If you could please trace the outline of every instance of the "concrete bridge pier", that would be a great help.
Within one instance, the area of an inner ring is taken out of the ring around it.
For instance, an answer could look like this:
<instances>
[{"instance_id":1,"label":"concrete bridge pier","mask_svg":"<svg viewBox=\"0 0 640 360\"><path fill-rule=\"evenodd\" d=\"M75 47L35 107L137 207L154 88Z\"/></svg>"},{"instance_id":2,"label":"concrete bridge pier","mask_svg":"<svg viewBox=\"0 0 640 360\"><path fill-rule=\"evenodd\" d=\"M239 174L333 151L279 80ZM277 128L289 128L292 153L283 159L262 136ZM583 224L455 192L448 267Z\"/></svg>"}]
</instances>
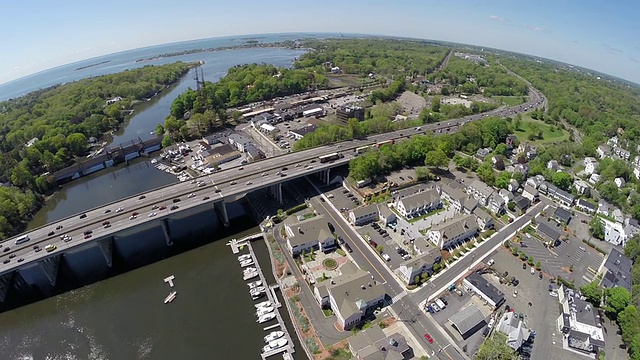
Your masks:
<instances>
[{"instance_id":1,"label":"concrete bridge pier","mask_svg":"<svg viewBox=\"0 0 640 360\"><path fill-rule=\"evenodd\" d=\"M8 292L12 285L13 281L14 274L15 272L13 271L8 273L1 276L0 277L0 302L4 302L8 293Z\"/></svg>"},{"instance_id":2,"label":"concrete bridge pier","mask_svg":"<svg viewBox=\"0 0 640 360\"><path fill-rule=\"evenodd\" d=\"M169 226L168 221L166 218L161 220L161 224L165 239L166 245L168 246L172 246L173 244L173 242L171 238Z\"/></svg>"},{"instance_id":3,"label":"concrete bridge pier","mask_svg":"<svg viewBox=\"0 0 640 360\"><path fill-rule=\"evenodd\" d=\"M325 185L329 185L330 181L330 169L327 169L323 171L323 181Z\"/></svg>"},{"instance_id":4,"label":"concrete bridge pier","mask_svg":"<svg viewBox=\"0 0 640 360\"><path fill-rule=\"evenodd\" d=\"M279 204L283 204L282 187L282 183L277 183L279 184L273 185L269 188L269 192Z\"/></svg>"},{"instance_id":5,"label":"concrete bridge pier","mask_svg":"<svg viewBox=\"0 0 640 360\"><path fill-rule=\"evenodd\" d=\"M113 257L113 244L114 240L113 235L112 237L108 237L97 241L97 244L101 251L104 257L108 267L110 268L112 267Z\"/></svg>"},{"instance_id":6,"label":"concrete bridge pier","mask_svg":"<svg viewBox=\"0 0 640 360\"><path fill-rule=\"evenodd\" d=\"M45 274L50 282L51 286L55 286L57 281L57 275L59 267L60 262L62 255L56 255L51 257L38 261L38 263L45 273Z\"/></svg>"},{"instance_id":7,"label":"concrete bridge pier","mask_svg":"<svg viewBox=\"0 0 640 360\"><path fill-rule=\"evenodd\" d=\"M228 227L230 224L226 207L224 200L219 202L215 203L215 208L217 212L225 227Z\"/></svg>"}]
</instances>

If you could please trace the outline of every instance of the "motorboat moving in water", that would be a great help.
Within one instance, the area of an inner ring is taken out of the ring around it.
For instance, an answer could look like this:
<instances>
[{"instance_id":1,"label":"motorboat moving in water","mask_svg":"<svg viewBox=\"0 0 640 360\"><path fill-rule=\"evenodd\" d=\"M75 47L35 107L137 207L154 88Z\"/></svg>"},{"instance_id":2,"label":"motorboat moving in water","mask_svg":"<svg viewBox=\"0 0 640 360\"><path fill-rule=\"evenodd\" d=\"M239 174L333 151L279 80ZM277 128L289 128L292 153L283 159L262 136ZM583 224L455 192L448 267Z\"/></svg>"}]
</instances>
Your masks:
<instances>
[{"instance_id":1,"label":"motorboat moving in water","mask_svg":"<svg viewBox=\"0 0 640 360\"><path fill-rule=\"evenodd\" d=\"M269 342L269 344L264 346L262 350L263 354L264 353L281 348L287 345L288 341L286 338L282 338Z\"/></svg>"},{"instance_id":2,"label":"motorboat moving in water","mask_svg":"<svg viewBox=\"0 0 640 360\"><path fill-rule=\"evenodd\" d=\"M282 331L274 331L264 337L264 341L268 343L272 341L276 340L283 337L286 334Z\"/></svg>"},{"instance_id":3,"label":"motorboat moving in water","mask_svg":"<svg viewBox=\"0 0 640 360\"><path fill-rule=\"evenodd\" d=\"M164 299L164 303L167 304L171 302L176 298L177 292L175 291L173 292L172 292Z\"/></svg>"},{"instance_id":4,"label":"motorboat moving in water","mask_svg":"<svg viewBox=\"0 0 640 360\"><path fill-rule=\"evenodd\" d=\"M274 319L276 315L275 312L271 312L273 313L269 313L259 316L257 320L258 323L263 323L271 320Z\"/></svg>"}]
</instances>

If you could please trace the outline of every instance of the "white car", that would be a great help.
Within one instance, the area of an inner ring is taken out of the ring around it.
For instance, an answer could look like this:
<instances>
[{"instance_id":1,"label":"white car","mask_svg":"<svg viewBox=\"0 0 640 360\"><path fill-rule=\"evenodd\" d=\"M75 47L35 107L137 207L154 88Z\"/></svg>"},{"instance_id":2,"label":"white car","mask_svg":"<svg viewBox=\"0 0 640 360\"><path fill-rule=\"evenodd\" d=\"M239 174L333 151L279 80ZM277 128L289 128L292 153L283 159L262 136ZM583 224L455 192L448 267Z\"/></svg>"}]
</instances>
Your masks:
<instances>
[{"instance_id":1,"label":"white car","mask_svg":"<svg viewBox=\"0 0 640 360\"><path fill-rule=\"evenodd\" d=\"M514 298L516 298L518 294L518 291L516 290L514 290L513 295Z\"/></svg>"},{"instance_id":2,"label":"white car","mask_svg":"<svg viewBox=\"0 0 640 360\"><path fill-rule=\"evenodd\" d=\"M260 175L262 176L263 176L263 177L268 175L268 173L264 172Z\"/></svg>"},{"instance_id":3,"label":"white car","mask_svg":"<svg viewBox=\"0 0 640 360\"><path fill-rule=\"evenodd\" d=\"M535 270L534 267L531 267L530 273L533 274L535 274Z\"/></svg>"},{"instance_id":4,"label":"white car","mask_svg":"<svg viewBox=\"0 0 640 360\"><path fill-rule=\"evenodd\" d=\"M157 215L157 213L156 212L152 212L150 213L149 213L148 217L153 217Z\"/></svg>"},{"instance_id":5,"label":"white car","mask_svg":"<svg viewBox=\"0 0 640 360\"><path fill-rule=\"evenodd\" d=\"M129 218L129 220L133 220L137 218L137 216L131 215Z\"/></svg>"},{"instance_id":6,"label":"white car","mask_svg":"<svg viewBox=\"0 0 640 360\"><path fill-rule=\"evenodd\" d=\"M391 259L389 255L385 253L384 253L381 255L384 260L386 261L390 261Z\"/></svg>"},{"instance_id":7,"label":"white car","mask_svg":"<svg viewBox=\"0 0 640 360\"><path fill-rule=\"evenodd\" d=\"M194 193L190 193L188 196L188 198L192 198L196 196Z\"/></svg>"},{"instance_id":8,"label":"white car","mask_svg":"<svg viewBox=\"0 0 640 360\"><path fill-rule=\"evenodd\" d=\"M550 291L552 292L549 292L549 295L553 297L558 297L558 293L554 291Z\"/></svg>"},{"instance_id":9,"label":"white car","mask_svg":"<svg viewBox=\"0 0 640 360\"><path fill-rule=\"evenodd\" d=\"M123 209L124 208L120 207L114 212L118 213L123 211Z\"/></svg>"},{"instance_id":10,"label":"white car","mask_svg":"<svg viewBox=\"0 0 640 360\"><path fill-rule=\"evenodd\" d=\"M252 185L252 182L251 181L247 181L246 184L247 185Z\"/></svg>"},{"instance_id":11,"label":"white car","mask_svg":"<svg viewBox=\"0 0 640 360\"><path fill-rule=\"evenodd\" d=\"M299 163L295 165L295 167L299 167L302 165Z\"/></svg>"},{"instance_id":12,"label":"white car","mask_svg":"<svg viewBox=\"0 0 640 360\"><path fill-rule=\"evenodd\" d=\"M200 187L204 187L206 184L203 182L201 182L196 186Z\"/></svg>"}]
</instances>

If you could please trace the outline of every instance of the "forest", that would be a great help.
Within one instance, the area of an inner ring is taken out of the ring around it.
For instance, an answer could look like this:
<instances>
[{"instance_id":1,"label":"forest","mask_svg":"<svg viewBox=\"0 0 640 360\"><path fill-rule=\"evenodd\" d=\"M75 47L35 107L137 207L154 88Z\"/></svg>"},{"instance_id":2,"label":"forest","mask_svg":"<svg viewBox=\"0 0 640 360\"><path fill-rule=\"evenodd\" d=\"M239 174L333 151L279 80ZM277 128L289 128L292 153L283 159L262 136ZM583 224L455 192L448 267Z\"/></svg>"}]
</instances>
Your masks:
<instances>
[{"instance_id":1,"label":"forest","mask_svg":"<svg viewBox=\"0 0 640 360\"><path fill-rule=\"evenodd\" d=\"M89 137L101 139L104 133L118 128L127 112L136 102L150 97L181 78L190 68L191 64L179 63L160 66L148 66L115 74L90 78L33 92L18 98L0 102L0 182L6 185L0 188L0 236L5 237L19 232L34 211L40 206L43 200L41 194L47 193L55 186L55 182L44 174L55 171L73 162L75 157L87 154ZM121 96L120 101L106 107L106 100ZM24 145L33 138L39 139L31 146Z\"/></svg>"}]
</instances>

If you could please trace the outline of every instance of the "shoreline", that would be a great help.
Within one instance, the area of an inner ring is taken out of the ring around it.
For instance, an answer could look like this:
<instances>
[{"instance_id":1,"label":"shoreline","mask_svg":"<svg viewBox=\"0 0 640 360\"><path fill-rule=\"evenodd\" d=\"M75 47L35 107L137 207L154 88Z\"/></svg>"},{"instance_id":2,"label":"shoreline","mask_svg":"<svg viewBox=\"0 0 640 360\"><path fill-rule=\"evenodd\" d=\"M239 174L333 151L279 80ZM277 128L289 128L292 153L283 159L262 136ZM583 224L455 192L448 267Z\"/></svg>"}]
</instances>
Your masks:
<instances>
[{"instance_id":1,"label":"shoreline","mask_svg":"<svg viewBox=\"0 0 640 360\"><path fill-rule=\"evenodd\" d=\"M285 42L279 42L275 43L250 43L239 45L221 47L211 48L204 48L187 50L178 52L159 54L159 55L147 58L143 58L135 60L135 63L154 61L178 56L182 56L192 54L205 53L209 53L221 51L240 50L258 48L270 48L294 50L299 50L312 51L313 49L295 46L294 44L289 45Z\"/></svg>"}]
</instances>

